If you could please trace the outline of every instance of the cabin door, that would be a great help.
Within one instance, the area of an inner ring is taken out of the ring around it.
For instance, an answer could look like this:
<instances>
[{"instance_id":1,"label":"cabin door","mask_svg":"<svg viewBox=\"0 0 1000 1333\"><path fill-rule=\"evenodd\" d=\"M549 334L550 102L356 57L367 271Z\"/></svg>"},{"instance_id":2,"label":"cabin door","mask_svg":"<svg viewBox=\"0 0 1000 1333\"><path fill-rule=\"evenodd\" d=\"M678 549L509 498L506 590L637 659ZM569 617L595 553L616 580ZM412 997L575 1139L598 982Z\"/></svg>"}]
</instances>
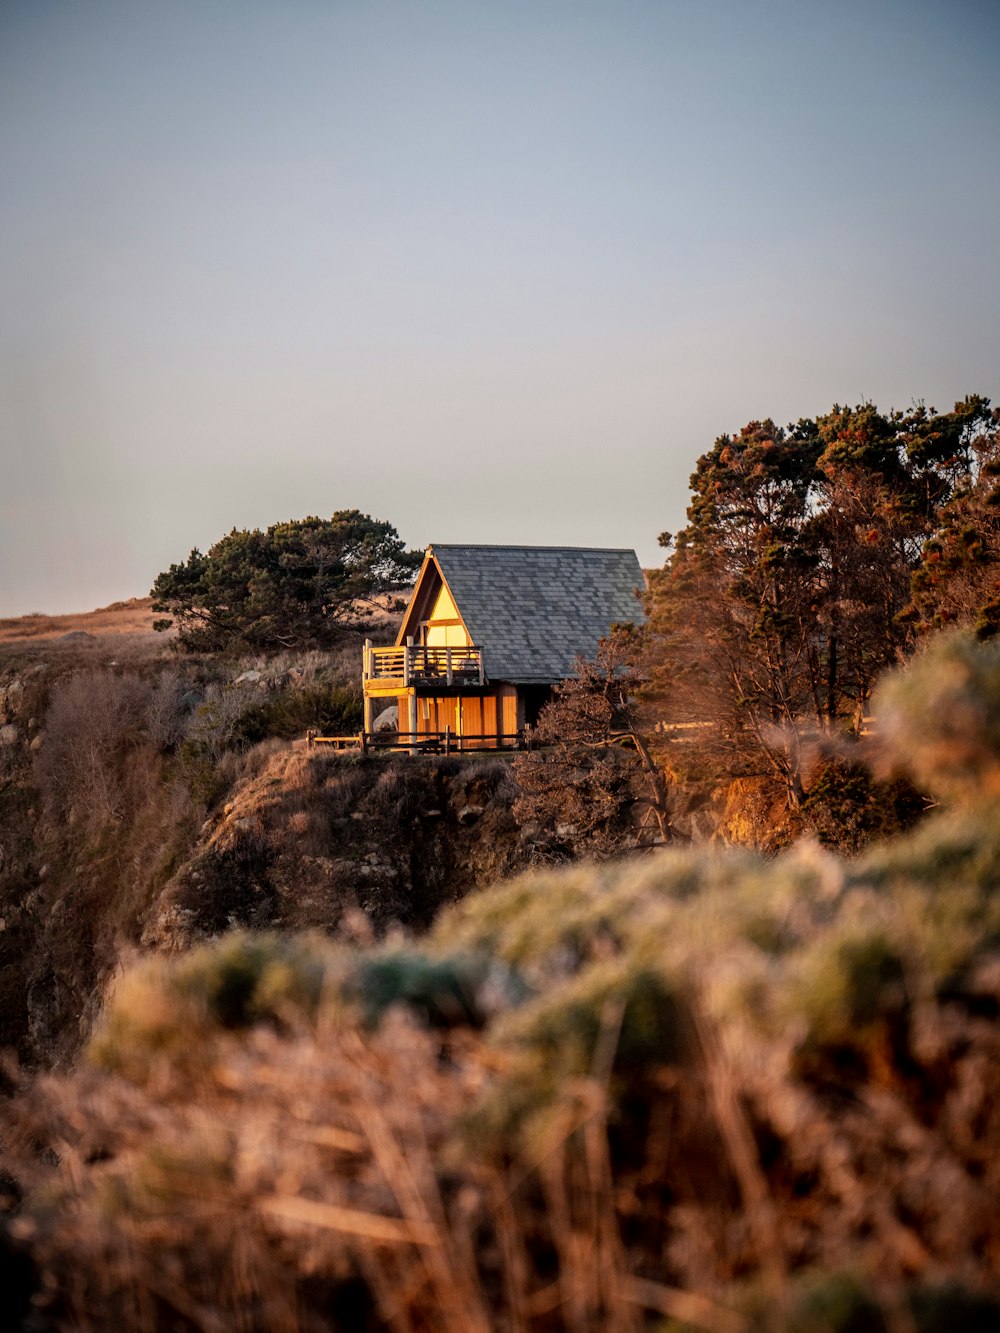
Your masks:
<instances>
[{"instance_id":1,"label":"cabin door","mask_svg":"<svg viewBox=\"0 0 1000 1333\"><path fill-rule=\"evenodd\" d=\"M498 729L498 736L502 739L513 741L518 731L518 705L517 690L515 686L506 685L501 688L498 706L500 725Z\"/></svg>"}]
</instances>

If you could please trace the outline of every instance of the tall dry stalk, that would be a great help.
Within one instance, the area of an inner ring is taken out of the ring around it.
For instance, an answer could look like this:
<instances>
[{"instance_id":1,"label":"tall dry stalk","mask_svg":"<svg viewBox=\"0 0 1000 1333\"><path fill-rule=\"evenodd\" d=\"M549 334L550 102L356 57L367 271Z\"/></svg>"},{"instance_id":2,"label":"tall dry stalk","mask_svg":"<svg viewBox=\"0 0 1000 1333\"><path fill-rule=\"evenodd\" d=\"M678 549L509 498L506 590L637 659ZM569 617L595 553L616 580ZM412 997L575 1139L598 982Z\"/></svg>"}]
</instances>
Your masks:
<instances>
[{"instance_id":1,"label":"tall dry stalk","mask_svg":"<svg viewBox=\"0 0 1000 1333\"><path fill-rule=\"evenodd\" d=\"M740 1098L738 1083L715 1028L708 1019L698 997L693 995L690 1000L693 1021L698 1036L709 1096L717 1125L739 1185L762 1276L769 1289L770 1299L766 1317L770 1333L781 1333L786 1326L789 1303L789 1281L778 1212L759 1158L752 1130Z\"/></svg>"}]
</instances>

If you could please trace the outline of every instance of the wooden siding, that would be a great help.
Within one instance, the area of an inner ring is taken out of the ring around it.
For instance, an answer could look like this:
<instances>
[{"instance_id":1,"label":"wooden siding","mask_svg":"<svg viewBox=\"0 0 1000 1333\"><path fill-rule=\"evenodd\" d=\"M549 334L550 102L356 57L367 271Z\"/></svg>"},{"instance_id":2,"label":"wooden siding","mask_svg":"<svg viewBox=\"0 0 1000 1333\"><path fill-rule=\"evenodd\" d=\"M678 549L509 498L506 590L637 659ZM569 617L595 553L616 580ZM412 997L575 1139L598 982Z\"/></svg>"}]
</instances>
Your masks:
<instances>
[{"instance_id":1,"label":"wooden siding","mask_svg":"<svg viewBox=\"0 0 1000 1333\"><path fill-rule=\"evenodd\" d=\"M457 697L418 697L418 731L422 734L450 730L453 735L458 735L458 705L459 701Z\"/></svg>"},{"instance_id":2,"label":"wooden siding","mask_svg":"<svg viewBox=\"0 0 1000 1333\"><path fill-rule=\"evenodd\" d=\"M496 696L491 696L461 697L459 714L460 720L460 734L463 738L468 735L496 737ZM469 742L468 748L480 748L486 745L485 741Z\"/></svg>"},{"instance_id":3,"label":"wooden siding","mask_svg":"<svg viewBox=\"0 0 1000 1333\"><path fill-rule=\"evenodd\" d=\"M518 696L516 687L512 685L504 685L500 691L502 734L506 736L515 736L520 729L518 722Z\"/></svg>"},{"instance_id":4,"label":"wooden siding","mask_svg":"<svg viewBox=\"0 0 1000 1333\"><path fill-rule=\"evenodd\" d=\"M423 641L427 646L441 646L464 647L472 643L461 619L460 614L447 588L442 585L439 589L427 620L421 624Z\"/></svg>"},{"instance_id":5,"label":"wooden siding","mask_svg":"<svg viewBox=\"0 0 1000 1333\"><path fill-rule=\"evenodd\" d=\"M448 730L457 742L464 736L486 738L468 742L465 748L490 749L495 741L504 737L512 740L518 733L518 699L516 686L504 685L488 693L441 695L426 694L419 689L397 694L401 731L406 731L410 695L416 696L416 726L418 734L438 734Z\"/></svg>"}]
</instances>

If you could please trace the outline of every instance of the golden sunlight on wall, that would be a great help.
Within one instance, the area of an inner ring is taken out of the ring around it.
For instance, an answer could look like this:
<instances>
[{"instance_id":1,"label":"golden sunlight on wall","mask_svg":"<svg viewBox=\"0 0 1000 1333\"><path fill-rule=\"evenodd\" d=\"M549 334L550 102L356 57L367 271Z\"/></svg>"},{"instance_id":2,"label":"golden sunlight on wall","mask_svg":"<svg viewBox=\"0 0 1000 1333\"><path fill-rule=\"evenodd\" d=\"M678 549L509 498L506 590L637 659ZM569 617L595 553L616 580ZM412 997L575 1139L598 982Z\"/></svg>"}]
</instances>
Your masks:
<instances>
[{"instance_id":1,"label":"golden sunlight on wall","mask_svg":"<svg viewBox=\"0 0 1000 1333\"><path fill-rule=\"evenodd\" d=\"M447 589L443 586L439 591L426 626L426 636L425 641L428 646L466 646L470 644L470 639L460 619L458 610Z\"/></svg>"}]
</instances>

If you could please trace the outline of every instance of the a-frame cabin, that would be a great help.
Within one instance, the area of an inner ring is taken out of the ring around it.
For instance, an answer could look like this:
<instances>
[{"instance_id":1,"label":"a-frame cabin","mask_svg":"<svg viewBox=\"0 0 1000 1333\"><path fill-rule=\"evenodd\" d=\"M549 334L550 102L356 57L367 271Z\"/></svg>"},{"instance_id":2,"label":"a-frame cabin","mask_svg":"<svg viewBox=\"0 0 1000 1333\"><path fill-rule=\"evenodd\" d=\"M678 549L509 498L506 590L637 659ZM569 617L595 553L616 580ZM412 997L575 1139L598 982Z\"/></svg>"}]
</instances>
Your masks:
<instances>
[{"instance_id":1,"label":"a-frame cabin","mask_svg":"<svg viewBox=\"0 0 1000 1333\"><path fill-rule=\"evenodd\" d=\"M462 545L429 546L393 648L365 647L363 675L365 734L371 734L376 717L387 705L398 704L398 738L444 740L456 749L492 749L518 746L557 682L572 676L577 658L591 658L614 623L641 623L643 575L634 551L622 549Z\"/></svg>"}]
</instances>

